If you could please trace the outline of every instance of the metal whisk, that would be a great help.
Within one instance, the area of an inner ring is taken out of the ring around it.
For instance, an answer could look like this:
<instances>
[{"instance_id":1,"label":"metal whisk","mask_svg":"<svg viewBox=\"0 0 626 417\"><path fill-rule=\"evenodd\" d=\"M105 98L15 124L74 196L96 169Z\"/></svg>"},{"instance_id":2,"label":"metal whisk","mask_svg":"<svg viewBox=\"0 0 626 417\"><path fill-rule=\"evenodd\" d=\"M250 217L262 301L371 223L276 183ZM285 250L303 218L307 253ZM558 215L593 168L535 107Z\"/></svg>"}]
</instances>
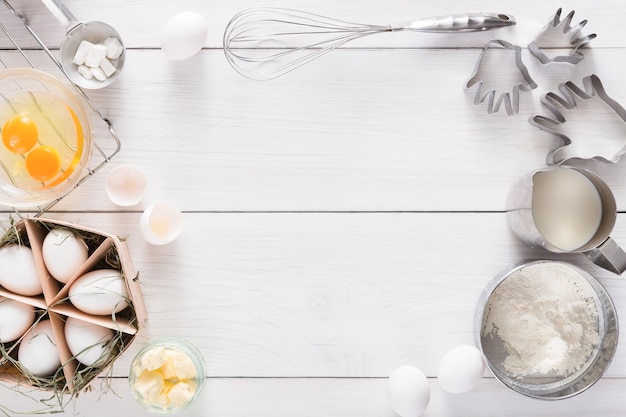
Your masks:
<instances>
[{"instance_id":1,"label":"metal whisk","mask_svg":"<svg viewBox=\"0 0 626 417\"><path fill-rule=\"evenodd\" d=\"M479 31L514 25L515 21L511 15L488 13L467 14L425 18L409 22L385 25L373 25L348 22L306 12L280 8L253 8L241 12L234 16L226 27L223 40L224 51L229 62L233 68L246 77L258 80L269 80L285 74L353 40L376 33L400 31L433 32L462 32Z\"/></svg>"}]
</instances>

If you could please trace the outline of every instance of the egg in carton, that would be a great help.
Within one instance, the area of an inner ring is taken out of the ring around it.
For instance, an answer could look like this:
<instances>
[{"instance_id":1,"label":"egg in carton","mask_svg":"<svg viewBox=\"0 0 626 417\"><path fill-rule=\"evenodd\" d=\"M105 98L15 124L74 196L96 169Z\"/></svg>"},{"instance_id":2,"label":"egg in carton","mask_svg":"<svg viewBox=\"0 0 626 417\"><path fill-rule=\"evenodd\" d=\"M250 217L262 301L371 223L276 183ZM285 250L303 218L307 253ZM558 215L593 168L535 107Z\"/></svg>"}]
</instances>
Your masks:
<instances>
[{"instance_id":1,"label":"egg in carton","mask_svg":"<svg viewBox=\"0 0 626 417\"><path fill-rule=\"evenodd\" d=\"M24 218L13 224L0 241L0 380L57 392L73 394L85 388L112 363L132 342L145 323L146 313L135 270L132 265L126 243L115 236L66 222L37 218Z\"/></svg>"}]
</instances>

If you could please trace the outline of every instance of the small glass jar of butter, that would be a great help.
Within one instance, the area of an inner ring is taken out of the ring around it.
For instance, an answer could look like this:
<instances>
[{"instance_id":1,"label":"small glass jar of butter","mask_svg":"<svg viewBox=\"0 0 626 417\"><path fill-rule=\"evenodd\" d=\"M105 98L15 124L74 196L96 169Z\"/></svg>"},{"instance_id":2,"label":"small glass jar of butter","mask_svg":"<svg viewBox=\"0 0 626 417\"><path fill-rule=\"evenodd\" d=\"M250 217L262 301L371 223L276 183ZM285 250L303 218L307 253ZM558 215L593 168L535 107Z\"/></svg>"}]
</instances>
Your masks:
<instances>
[{"instance_id":1,"label":"small glass jar of butter","mask_svg":"<svg viewBox=\"0 0 626 417\"><path fill-rule=\"evenodd\" d=\"M172 414L181 411L189 406L197 399L205 381L205 375L204 360L199 350L186 339L173 337L169 337L151 342L136 355L131 364L129 376L130 388L137 402L149 411L159 414Z\"/></svg>"}]
</instances>

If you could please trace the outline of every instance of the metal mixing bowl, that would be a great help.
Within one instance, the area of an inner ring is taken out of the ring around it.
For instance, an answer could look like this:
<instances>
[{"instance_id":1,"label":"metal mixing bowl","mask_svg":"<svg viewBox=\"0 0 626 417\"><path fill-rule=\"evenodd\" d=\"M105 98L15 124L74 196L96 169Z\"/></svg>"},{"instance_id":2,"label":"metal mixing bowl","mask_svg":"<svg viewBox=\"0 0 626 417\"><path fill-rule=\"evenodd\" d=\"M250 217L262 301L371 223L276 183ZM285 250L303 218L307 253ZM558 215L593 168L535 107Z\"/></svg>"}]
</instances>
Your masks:
<instances>
[{"instance_id":1,"label":"metal mixing bowl","mask_svg":"<svg viewBox=\"0 0 626 417\"><path fill-rule=\"evenodd\" d=\"M478 303L475 316L475 332L477 344L481 350L488 366L495 377L507 387L516 392L532 398L551 400L563 399L581 393L599 380L612 360L618 343L618 321L614 305L609 295L602 285L588 273L569 263L543 260L526 263L501 273L494 278L483 291ZM569 268L572 278L578 287L584 290L585 296L597 311L595 323L599 338L592 351L582 366L570 374L563 375L549 374L519 376L508 371L503 362L509 354L500 338L490 333L484 334L488 313L495 293L500 285L506 280L516 276L517 271L542 263L555 264Z\"/></svg>"},{"instance_id":2,"label":"metal mixing bowl","mask_svg":"<svg viewBox=\"0 0 626 417\"><path fill-rule=\"evenodd\" d=\"M90 158L93 133L91 123L82 101L71 88L47 73L29 68L12 68L0 70L0 128L14 116L29 112L40 121L38 139L35 147L49 147L52 143L61 156L57 175L49 180L27 178L25 163L27 154L18 154L7 147L3 140L0 145L0 204L6 206L20 209L42 207L62 197L74 188L84 172ZM60 111L46 111L46 109L62 109L64 118L60 117ZM67 129L68 123L71 127L71 136Z\"/></svg>"}]
</instances>

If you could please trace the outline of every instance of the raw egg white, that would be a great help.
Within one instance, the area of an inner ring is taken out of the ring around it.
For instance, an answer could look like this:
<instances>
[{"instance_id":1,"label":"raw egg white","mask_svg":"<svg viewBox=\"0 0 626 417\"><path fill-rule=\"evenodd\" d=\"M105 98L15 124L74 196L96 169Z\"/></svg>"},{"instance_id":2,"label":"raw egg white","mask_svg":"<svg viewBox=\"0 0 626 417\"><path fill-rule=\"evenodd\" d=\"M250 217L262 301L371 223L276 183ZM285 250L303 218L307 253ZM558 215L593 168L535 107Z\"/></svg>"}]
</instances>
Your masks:
<instances>
[{"instance_id":1,"label":"raw egg white","mask_svg":"<svg viewBox=\"0 0 626 417\"><path fill-rule=\"evenodd\" d=\"M430 399L430 388L427 377L421 370L413 366L405 365L399 367L392 372L388 380L388 389L391 406L396 413L402 417L416 417L422 414L428 406Z\"/></svg>"},{"instance_id":2,"label":"raw egg white","mask_svg":"<svg viewBox=\"0 0 626 417\"><path fill-rule=\"evenodd\" d=\"M124 279L120 271L109 269L100 269L86 273L74 281L69 290L69 299L74 306L85 313L95 315L110 315L121 311L128 306L128 295Z\"/></svg>"},{"instance_id":3,"label":"raw egg white","mask_svg":"<svg viewBox=\"0 0 626 417\"><path fill-rule=\"evenodd\" d=\"M35 311L34 307L23 303L0 296L0 343L5 343L14 341L21 337L35 321Z\"/></svg>"},{"instance_id":4,"label":"raw egg white","mask_svg":"<svg viewBox=\"0 0 626 417\"><path fill-rule=\"evenodd\" d=\"M111 345L107 343L114 338L113 330L95 324L89 323L83 321L72 317L68 317L65 324L64 332L66 341L70 351L82 365L92 366L102 358L106 358L111 350Z\"/></svg>"},{"instance_id":5,"label":"raw egg white","mask_svg":"<svg viewBox=\"0 0 626 417\"><path fill-rule=\"evenodd\" d=\"M77 270L88 259L88 248L84 240L69 230L63 229L52 229L46 236L43 242L42 249L44 262L49 273L57 280L63 283L67 283Z\"/></svg>"},{"instance_id":6,"label":"raw egg white","mask_svg":"<svg viewBox=\"0 0 626 417\"><path fill-rule=\"evenodd\" d=\"M28 247L16 244L11 244L0 248L0 285L14 293L26 296L33 296L41 294L43 290L40 278L38 274L32 250Z\"/></svg>"},{"instance_id":7,"label":"raw egg white","mask_svg":"<svg viewBox=\"0 0 626 417\"><path fill-rule=\"evenodd\" d=\"M138 204L143 197L147 184L146 178L142 171L131 165L120 165L113 169L109 174L106 185L106 190L108 198L115 204L121 206L132 206Z\"/></svg>"},{"instance_id":8,"label":"raw egg white","mask_svg":"<svg viewBox=\"0 0 626 417\"><path fill-rule=\"evenodd\" d=\"M183 60L191 57L199 52L203 46L208 34L208 29L206 21L200 14L190 11L185 11L175 15L167 21L161 32L161 48L166 57L171 60Z\"/></svg>"},{"instance_id":9,"label":"raw egg white","mask_svg":"<svg viewBox=\"0 0 626 417\"><path fill-rule=\"evenodd\" d=\"M61 362L50 320L42 320L29 331L19 345L18 354L18 360L24 368L34 375L40 377L44 377L51 376L61 366Z\"/></svg>"},{"instance_id":10,"label":"raw egg white","mask_svg":"<svg viewBox=\"0 0 626 417\"><path fill-rule=\"evenodd\" d=\"M439 383L444 390L449 393L456 394L467 392L476 387L483 377L484 369L484 361L481 352L476 347L469 345L460 345L448 351L441 360L438 372L438 379Z\"/></svg>"}]
</instances>

